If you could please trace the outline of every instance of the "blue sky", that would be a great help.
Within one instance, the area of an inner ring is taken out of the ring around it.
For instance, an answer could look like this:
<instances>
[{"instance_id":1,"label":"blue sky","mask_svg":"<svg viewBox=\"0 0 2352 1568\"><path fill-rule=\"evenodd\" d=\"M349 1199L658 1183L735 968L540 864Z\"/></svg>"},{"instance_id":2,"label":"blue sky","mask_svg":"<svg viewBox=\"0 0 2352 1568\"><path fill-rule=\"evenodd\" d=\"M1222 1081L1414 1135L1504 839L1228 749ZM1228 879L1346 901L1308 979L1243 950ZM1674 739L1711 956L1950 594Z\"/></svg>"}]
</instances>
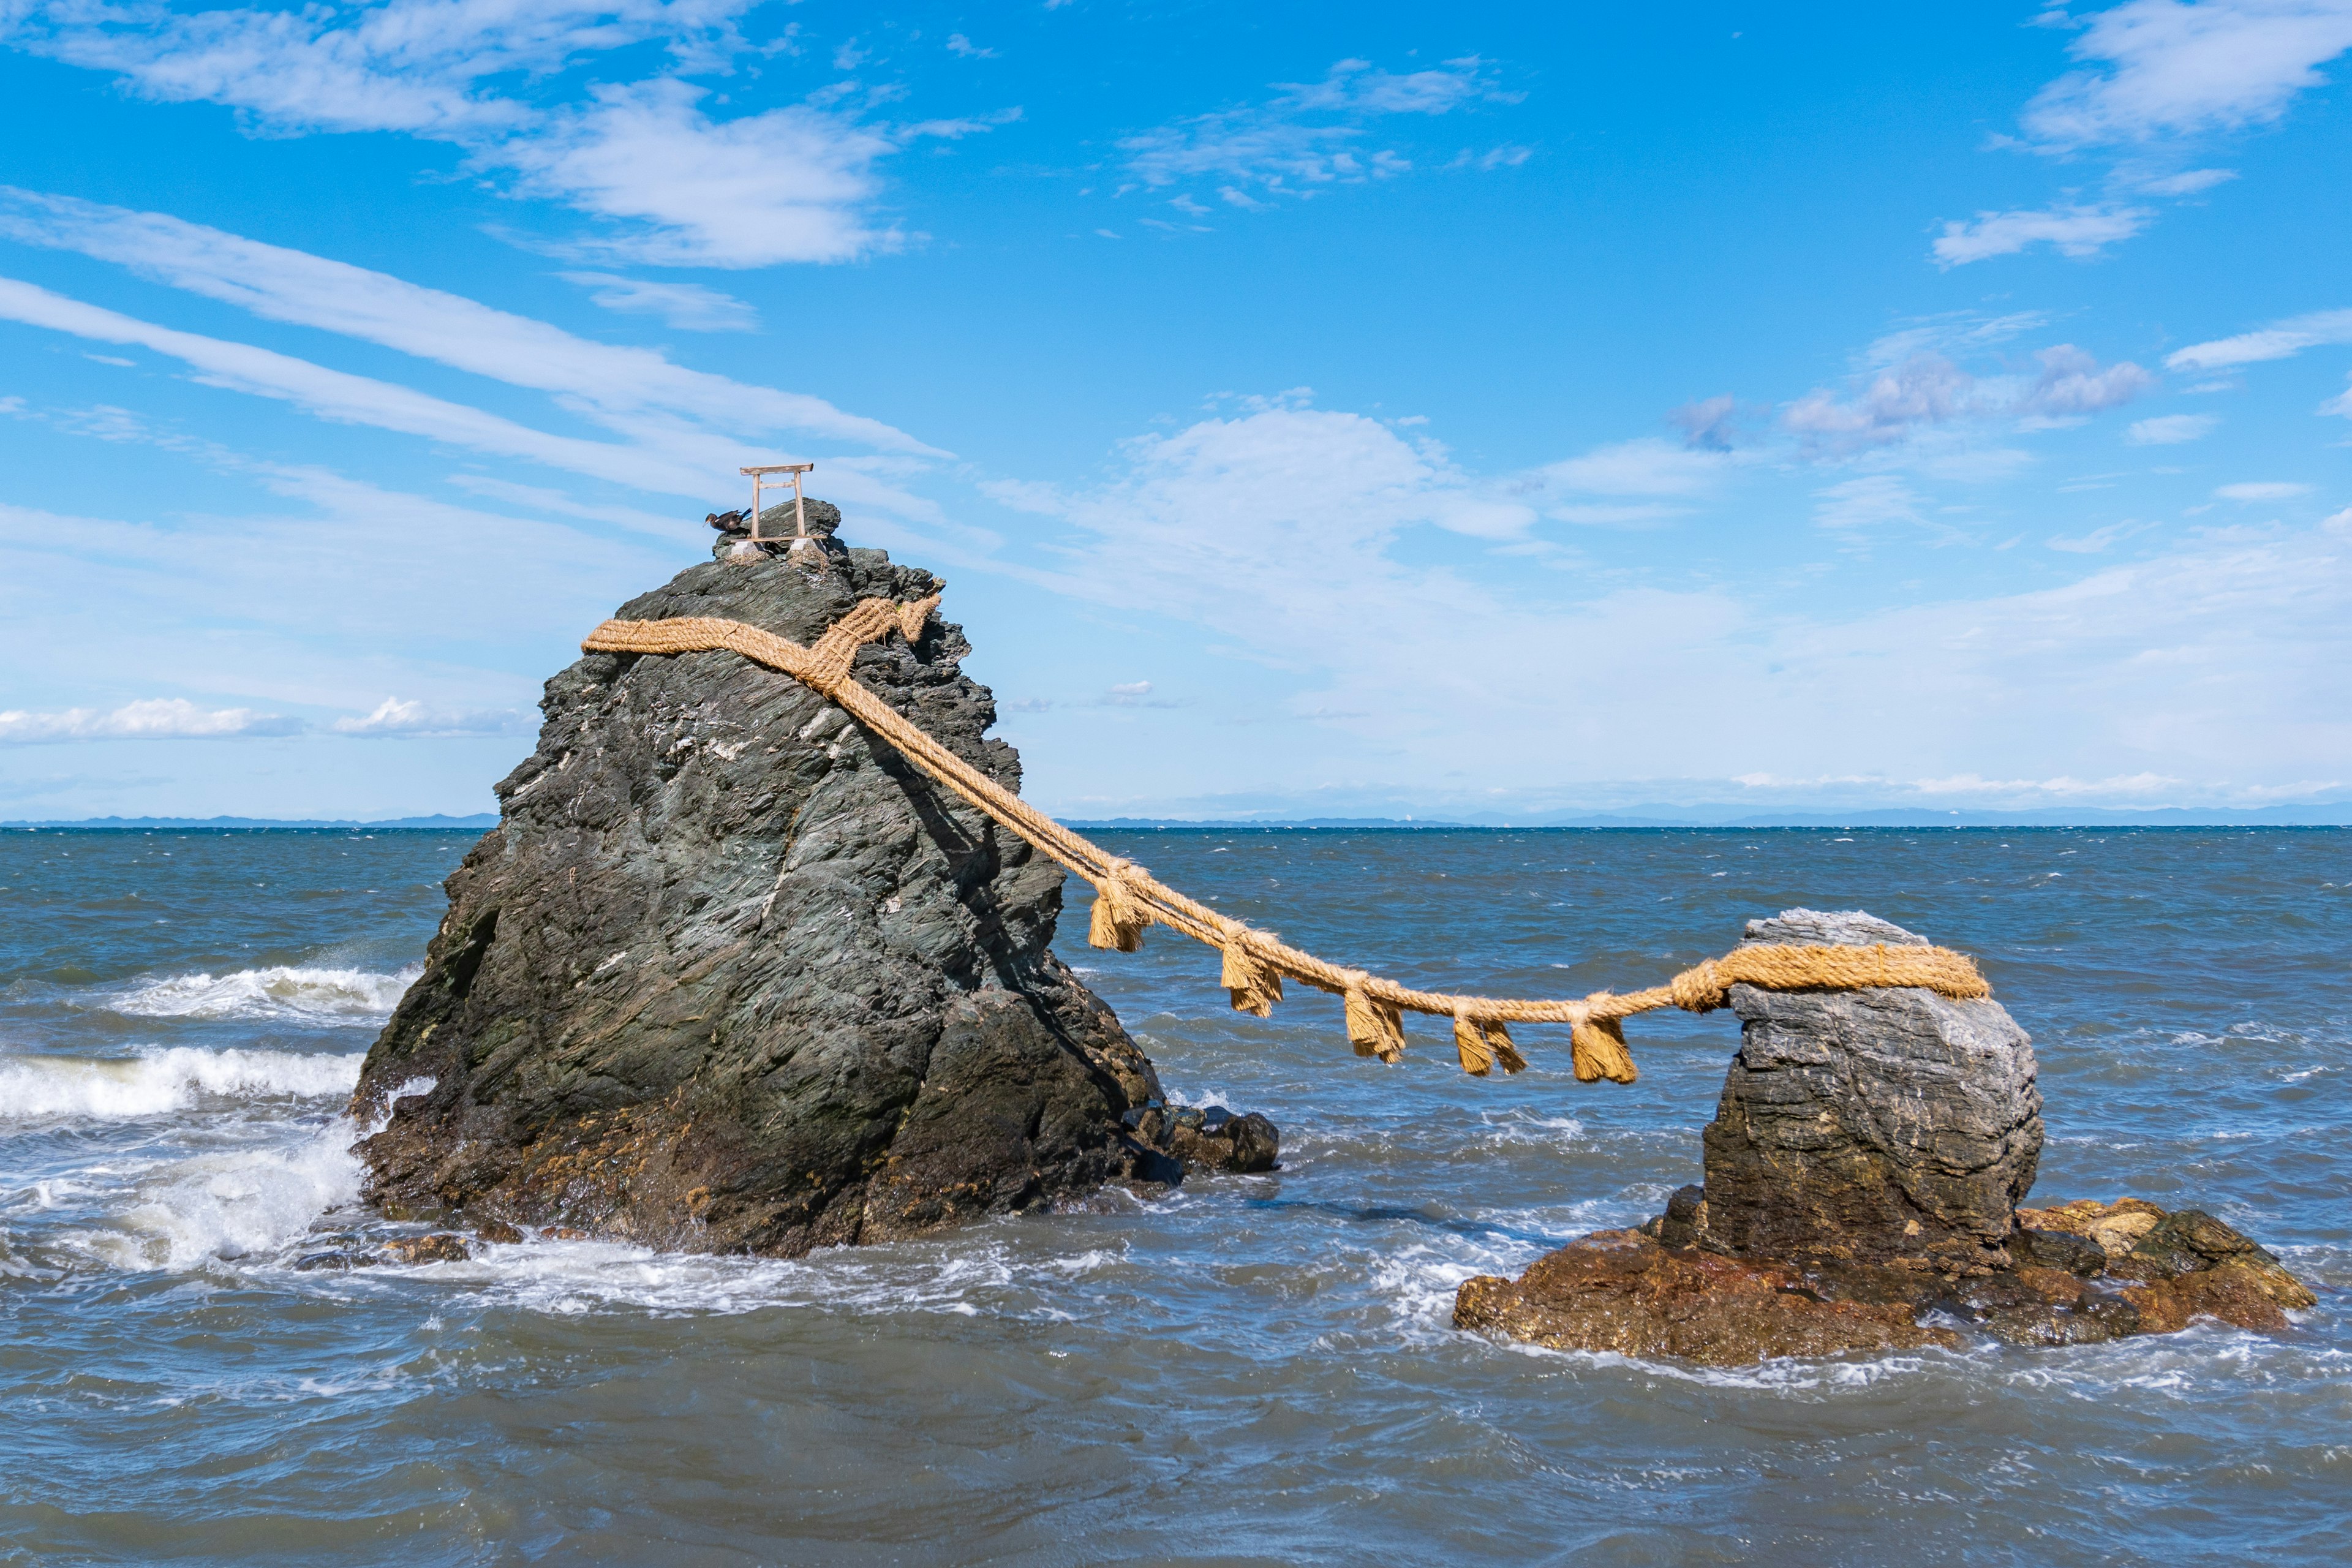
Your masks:
<instances>
[{"instance_id":1,"label":"blue sky","mask_svg":"<svg viewBox=\"0 0 2352 1568\"><path fill-rule=\"evenodd\" d=\"M2115 6L1319 7L1062 3L986 9L697 0L428 0L268 9L0 1L0 816L470 812L531 742L539 684L618 603L699 558L744 463L810 458L850 538L942 571L1037 801L1069 816L1523 812L1723 802L1758 806L2254 805L2341 797L2352 778L2352 299L2347 182L2352 0L2131 0Z\"/></svg>"}]
</instances>

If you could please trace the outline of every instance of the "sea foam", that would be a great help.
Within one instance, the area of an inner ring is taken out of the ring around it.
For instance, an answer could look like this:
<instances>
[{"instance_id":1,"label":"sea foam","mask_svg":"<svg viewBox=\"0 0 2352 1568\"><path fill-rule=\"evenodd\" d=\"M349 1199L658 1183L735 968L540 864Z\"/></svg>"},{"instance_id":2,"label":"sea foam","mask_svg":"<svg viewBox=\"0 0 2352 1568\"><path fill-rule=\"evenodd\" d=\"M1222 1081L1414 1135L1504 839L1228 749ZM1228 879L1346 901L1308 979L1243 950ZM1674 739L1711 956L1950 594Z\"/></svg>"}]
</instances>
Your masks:
<instances>
[{"instance_id":1,"label":"sea foam","mask_svg":"<svg viewBox=\"0 0 2352 1568\"><path fill-rule=\"evenodd\" d=\"M255 1020L272 1019L314 1023L381 1024L422 970L412 964L392 973L349 968L280 966L243 970L222 975L200 973L141 982L112 998L108 1005L116 1013L136 1016Z\"/></svg>"},{"instance_id":2,"label":"sea foam","mask_svg":"<svg viewBox=\"0 0 2352 1568\"><path fill-rule=\"evenodd\" d=\"M0 1121L57 1117L117 1120L152 1117L187 1109L204 1096L239 1098L348 1096L356 1084L363 1054L310 1055L262 1050L176 1047L121 1058L0 1055Z\"/></svg>"}]
</instances>

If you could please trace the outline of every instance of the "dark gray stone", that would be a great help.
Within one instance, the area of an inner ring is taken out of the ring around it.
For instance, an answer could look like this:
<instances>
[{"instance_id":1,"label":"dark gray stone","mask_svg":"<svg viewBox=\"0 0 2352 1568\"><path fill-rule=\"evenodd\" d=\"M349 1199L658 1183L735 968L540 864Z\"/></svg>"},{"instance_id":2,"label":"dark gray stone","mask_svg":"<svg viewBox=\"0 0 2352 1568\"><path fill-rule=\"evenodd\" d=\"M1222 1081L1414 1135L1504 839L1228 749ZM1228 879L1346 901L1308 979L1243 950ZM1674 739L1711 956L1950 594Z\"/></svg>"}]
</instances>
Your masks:
<instances>
[{"instance_id":1,"label":"dark gray stone","mask_svg":"<svg viewBox=\"0 0 2352 1568\"><path fill-rule=\"evenodd\" d=\"M2043 1134L2032 1042L1996 1000L1954 1001L1918 987L1778 993L1739 984L1728 999L1744 1029L1714 1121L1705 1131L1706 1247L1743 1257L1853 1259L1964 1273L2006 1267L2016 1204L2032 1187ZM1864 913L1794 910L1748 924L1748 943L1926 945L1926 939Z\"/></svg>"},{"instance_id":2,"label":"dark gray stone","mask_svg":"<svg viewBox=\"0 0 2352 1568\"><path fill-rule=\"evenodd\" d=\"M421 975L367 1057L355 1105L390 1122L362 1147L373 1198L392 1215L579 1227L668 1247L793 1255L818 1245L899 1237L979 1215L1045 1206L1114 1182L1174 1183L1183 1172L1174 1152L1122 1119L1161 1100L1153 1069L1112 1015L1047 948L1061 905L1062 873L793 679L721 651L671 657L588 655L548 683L539 748L500 784L501 819L447 881L450 906ZM808 644L863 596L923 597L935 579L829 539L812 561L760 553L697 566L622 608L625 618L725 616ZM855 672L875 693L1003 785L1019 786L1015 752L991 738L992 699L956 668L968 647L958 627L933 619L912 647L896 635L858 653ZM837 511L811 500L811 526L837 524Z\"/></svg>"}]
</instances>

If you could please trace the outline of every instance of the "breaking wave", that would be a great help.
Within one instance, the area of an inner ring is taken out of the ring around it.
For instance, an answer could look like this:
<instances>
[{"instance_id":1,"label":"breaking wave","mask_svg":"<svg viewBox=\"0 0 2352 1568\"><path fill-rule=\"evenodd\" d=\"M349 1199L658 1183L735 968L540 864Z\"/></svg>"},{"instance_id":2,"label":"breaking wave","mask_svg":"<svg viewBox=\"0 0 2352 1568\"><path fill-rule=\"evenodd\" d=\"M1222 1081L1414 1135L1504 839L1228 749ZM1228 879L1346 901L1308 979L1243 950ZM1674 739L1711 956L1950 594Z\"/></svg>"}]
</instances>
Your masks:
<instances>
[{"instance_id":1,"label":"breaking wave","mask_svg":"<svg viewBox=\"0 0 2352 1568\"><path fill-rule=\"evenodd\" d=\"M175 1047L144 1055L116 1058L25 1056L0 1057L0 1121L53 1117L122 1120L154 1116L187 1109L202 1096L255 1099L281 1096L309 1098L348 1095L356 1085L363 1054L308 1055L262 1050Z\"/></svg>"},{"instance_id":2,"label":"breaking wave","mask_svg":"<svg viewBox=\"0 0 2352 1568\"><path fill-rule=\"evenodd\" d=\"M141 983L110 1002L112 1010L126 1016L207 1019L275 1019L318 1023L381 1024L391 1013L401 996L421 973L421 966L411 964L392 974L358 969L282 966L244 970L219 976L202 972Z\"/></svg>"}]
</instances>

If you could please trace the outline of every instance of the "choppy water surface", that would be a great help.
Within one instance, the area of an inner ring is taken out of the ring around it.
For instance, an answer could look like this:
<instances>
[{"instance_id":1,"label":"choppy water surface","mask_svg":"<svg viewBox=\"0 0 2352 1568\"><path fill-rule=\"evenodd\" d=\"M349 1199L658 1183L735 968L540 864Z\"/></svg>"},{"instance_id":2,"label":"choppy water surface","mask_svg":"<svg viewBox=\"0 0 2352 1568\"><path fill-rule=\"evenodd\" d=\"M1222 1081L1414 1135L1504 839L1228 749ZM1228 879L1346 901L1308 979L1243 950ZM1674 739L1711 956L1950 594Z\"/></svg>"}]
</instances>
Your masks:
<instances>
[{"instance_id":1,"label":"choppy water surface","mask_svg":"<svg viewBox=\"0 0 2352 1568\"><path fill-rule=\"evenodd\" d=\"M525 1242L465 1263L334 1275L290 1267L339 1235L397 1231L360 1213L343 1098L443 909L438 886L469 840L429 834L0 833L0 1554L13 1561L1378 1563L2337 1563L2352 1559L2352 1346L2342 1294L2352 1282L2352 833L1340 833L1132 834L1114 847L1298 942L1430 985L1553 994L1643 984L1730 944L1745 918L1795 904L1864 908L1976 953L2038 1045L2050 1136L2037 1197L2139 1195L2208 1207L2269 1244L2323 1293L2297 1333L2274 1341L2217 1328L2109 1346L1778 1363L1738 1374L1499 1346L1449 1329L1453 1288L1472 1272L1513 1272L1570 1236L1643 1217L1698 1170L1698 1142L1736 1034L1728 1016L1649 1016L1630 1028L1643 1079L1633 1089L1575 1084L1560 1031L1526 1031L1527 1075L1465 1080L1439 1026L1395 1069L1350 1056L1328 998L1299 997L1265 1023L1224 1011L1213 956L1160 931L1132 958L1066 945L1188 1101L1266 1110L1285 1132L1279 1174L1197 1182L1169 1201L999 1222L929 1241L780 1262L662 1257L623 1246Z\"/></svg>"}]
</instances>

